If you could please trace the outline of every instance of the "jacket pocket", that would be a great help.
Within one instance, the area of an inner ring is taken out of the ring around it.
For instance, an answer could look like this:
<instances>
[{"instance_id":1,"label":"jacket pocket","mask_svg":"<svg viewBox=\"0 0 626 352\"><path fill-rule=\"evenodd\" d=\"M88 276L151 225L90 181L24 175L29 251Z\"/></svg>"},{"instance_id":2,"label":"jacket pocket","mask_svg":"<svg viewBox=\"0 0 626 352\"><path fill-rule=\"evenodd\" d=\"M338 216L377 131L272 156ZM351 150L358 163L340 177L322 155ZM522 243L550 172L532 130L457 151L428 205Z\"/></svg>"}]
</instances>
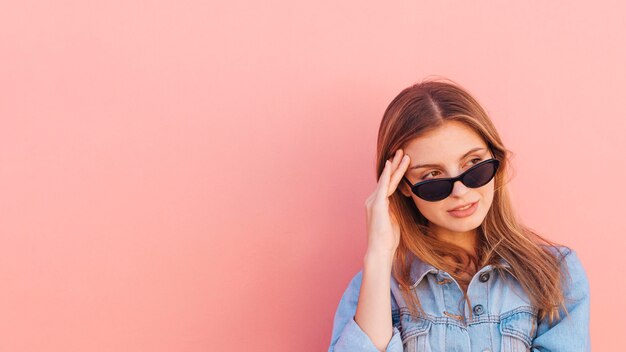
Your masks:
<instances>
[{"instance_id":1,"label":"jacket pocket","mask_svg":"<svg viewBox=\"0 0 626 352\"><path fill-rule=\"evenodd\" d=\"M405 352L431 352L431 348L428 339L428 333L432 324L431 321L424 319L419 319L418 321L412 320L414 321L407 322L401 335Z\"/></svg>"},{"instance_id":2,"label":"jacket pocket","mask_svg":"<svg viewBox=\"0 0 626 352\"><path fill-rule=\"evenodd\" d=\"M536 331L536 315L528 311L520 311L509 315L501 320L500 326L500 330L502 338L501 347L501 352L526 352L530 350Z\"/></svg>"}]
</instances>

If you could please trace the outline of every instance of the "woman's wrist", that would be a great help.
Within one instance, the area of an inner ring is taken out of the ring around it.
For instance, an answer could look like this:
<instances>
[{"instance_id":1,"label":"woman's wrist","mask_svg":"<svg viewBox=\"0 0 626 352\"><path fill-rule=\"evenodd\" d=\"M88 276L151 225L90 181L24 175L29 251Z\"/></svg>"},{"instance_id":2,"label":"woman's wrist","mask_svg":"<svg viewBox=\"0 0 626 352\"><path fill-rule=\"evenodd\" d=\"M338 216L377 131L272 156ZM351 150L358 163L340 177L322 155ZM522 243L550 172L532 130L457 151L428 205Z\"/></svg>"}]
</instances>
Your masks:
<instances>
[{"instance_id":1,"label":"woman's wrist","mask_svg":"<svg viewBox=\"0 0 626 352\"><path fill-rule=\"evenodd\" d=\"M367 267L391 267L393 262L394 252L384 251L371 250L367 250L364 259L364 266Z\"/></svg>"}]
</instances>

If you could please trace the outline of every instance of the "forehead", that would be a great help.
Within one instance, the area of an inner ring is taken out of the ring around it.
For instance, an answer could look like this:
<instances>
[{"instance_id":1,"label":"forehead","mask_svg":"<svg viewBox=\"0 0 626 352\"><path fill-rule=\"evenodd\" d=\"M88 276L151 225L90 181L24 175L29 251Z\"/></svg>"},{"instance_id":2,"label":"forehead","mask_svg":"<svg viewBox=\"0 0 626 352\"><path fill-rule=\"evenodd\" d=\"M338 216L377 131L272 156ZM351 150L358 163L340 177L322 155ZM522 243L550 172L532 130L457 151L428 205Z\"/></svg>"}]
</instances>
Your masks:
<instances>
[{"instance_id":1,"label":"forehead","mask_svg":"<svg viewBox=\"0 0 626 352\"><path fill-rule=\"evenodd\" d=\"M471 149L477 147L486 147L486 144L477 132L462 123L454 121L449 121L442 126L423 135L414 139L405 146L404 151L411 157L412 163L419 162L458 161L458 158Z\"/></svg>"}]
</instances>

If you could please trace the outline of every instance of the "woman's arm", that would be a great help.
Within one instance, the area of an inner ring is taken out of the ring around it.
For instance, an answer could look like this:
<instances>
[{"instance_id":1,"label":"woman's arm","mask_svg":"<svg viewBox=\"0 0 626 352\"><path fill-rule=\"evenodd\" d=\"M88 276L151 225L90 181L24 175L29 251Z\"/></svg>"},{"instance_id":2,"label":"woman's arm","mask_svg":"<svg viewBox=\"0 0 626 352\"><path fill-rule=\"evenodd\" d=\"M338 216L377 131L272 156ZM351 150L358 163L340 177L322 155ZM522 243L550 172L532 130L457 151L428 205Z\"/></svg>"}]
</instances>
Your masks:
<instances>
[{"instance_id":1,"label":"woman's arm","mask_svg":"<svg viewBox=\"0 0 626 352\"><path fill-rule=\"evenodd\" d=\"M392 263L392 258L385 255L378 255L375 253L368 253L364 260L364 267L362 284L360 290L359 299L354 320L363 329L370 338L379 351L384 351L389 343L393 335L392 316L391 317L390 279Z\"/></svg>"},{"instance_id":2,"label":"woman's arm","mask_svg":"<svg viewBox=\"0 0 626 352\"><path fill-rule=\"evenodd\" d=\"M590 351L590 334L589 330L590 312L590 291L588 279L585 270L576 253L572 249L565 255L563 262L567 265L570 275L565 282L565 304L570 315L566 316L564 311L560 309L560 319L551 326L548 327L547 318L540 322L538 326L537 335L533 341L532 352L547 351L555 352L564 351Z\"/></svg>"},{"instance_id":3,"label":"woman's arm","mask_svg":"<svg viewBox=\"0 0 626 352\"><path fill-rule=\"evenodd\" d=\"M362 275L357 275L358 281L353 280L342 298L336 314L331 345L328 351L373 351L403 351L399 330L393 327L391 311L391 272L394 255L400 241L400 227L396 218L390 210L388 198L395 192L410 162L408 155L403 155L402 149L397 149L392 161L387 160L374 191L365 202L368 243Z\"/></svg>"},{"instance_id":4,"label":"woman's arm","mask_svg":"<svg viewBox=\"0 0 626 352\"><path fill-rule=\"evenodd\" d=\"M365 260L365 267L363 271L359 271L351 281L344 293L335 314L331 343L328 352L377 352L381 351L392 352L403 352L403 347L400 332L396 327L392 328L391 305L390 277L390 271L382 270L371 261ZM385 337L386 341L382 343L383 347L378 347L355 319L356 310L359 305L365 308L362 312L365 319L371 319L370 323L376 324L375 329L379 328L385 333L388 327L391 334ZM382 272L387 272L385 279L381 275L375 276ZM369 297L370 304L362 304L363 300L367 301ZM380 317L376 318L377 313Z\"/></svg>"}]
</instances>

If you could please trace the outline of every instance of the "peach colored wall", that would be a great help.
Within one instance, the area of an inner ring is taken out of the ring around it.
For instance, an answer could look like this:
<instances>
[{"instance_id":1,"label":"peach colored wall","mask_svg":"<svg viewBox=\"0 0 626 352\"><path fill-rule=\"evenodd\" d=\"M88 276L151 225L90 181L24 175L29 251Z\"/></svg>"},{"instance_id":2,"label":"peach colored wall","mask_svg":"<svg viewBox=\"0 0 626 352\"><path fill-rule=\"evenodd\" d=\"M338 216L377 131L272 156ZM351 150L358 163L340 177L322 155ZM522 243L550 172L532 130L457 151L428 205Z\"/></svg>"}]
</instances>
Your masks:
<instances>
[{"instance_id":1,"label":"peach colored wall","mask_svg":"<svg viewBox=\"0 0 626 352\"><path fill-rule=\"evenodd\" d=\"M589 274L592 294L592 339L594 350L607 351L624 331L626 280L621 276L626 243L623 223L626 194L624 183L626 51L624 45L623 2L560 1L531 5L520 2L466 2L288 1L255 2L245 1L19 1L3 2L0 23L0 351L323 351L328 347L334 310L348 281L361 266L365 244L364 201L375 185L374 157L377 128L386 105L402 88L431 75L447 76L468 88L486 106L509 148L515 152L512 194L522 220L548 237L576 248Z\"/></svg>"}]
</instances>

